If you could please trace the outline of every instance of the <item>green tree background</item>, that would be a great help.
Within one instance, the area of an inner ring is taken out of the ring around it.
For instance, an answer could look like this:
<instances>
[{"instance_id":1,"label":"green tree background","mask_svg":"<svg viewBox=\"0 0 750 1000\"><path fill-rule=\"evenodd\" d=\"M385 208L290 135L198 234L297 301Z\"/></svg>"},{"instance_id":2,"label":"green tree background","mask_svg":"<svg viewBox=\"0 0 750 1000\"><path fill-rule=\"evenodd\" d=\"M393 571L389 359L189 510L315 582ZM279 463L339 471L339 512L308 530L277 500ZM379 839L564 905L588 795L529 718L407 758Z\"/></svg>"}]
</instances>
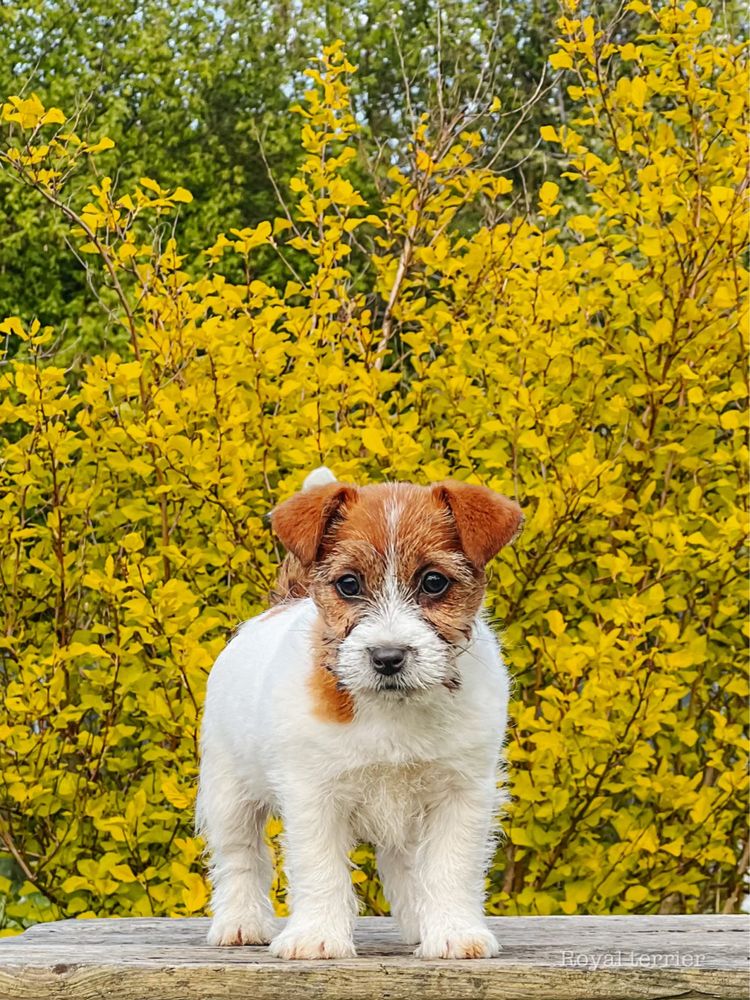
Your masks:
<instances>
[{"instance_id":1,"label":"green tree background","mask_svg":"<svg viewBox=\"0 0 750 1000\"><path fill-rule=\"evenodd\" d=\"M424 113L449 125L459 115L469 119L494 96L501 101L505 115L482 121L487 157L495 157L498 169L515 177L517 191L534 190L548 166L539 145L539 124L565 117L565 93L546 64L561 9L554 0L530 3L525 0L359 0L314 4L301 0L205 0L118 0L8 0L0 6L0 93L39 93L45 104L77 110L80 134L111 136L117 144L118 179L126 183L148 173L166 186L184 185L195 197L179 220L181 246L189 252L208 245L216 233L254 224L278 211L277 197L296 168L298 123L287 109L304 87L302 71L324 43L341 36L351 60L358 65L353 101L362 136L359 162L360 187L371 204L377 197L378 178L398 160L415 119ZM0 173L0 301L3 313L35 317L61 331L70 361L105 347L118 347L122 334L109 327L99 302L87 286L86 270L65 245L65 223ZM632 29L633 18L614 0L587 5L616 33ZM724 5L714 30L732 35L740 30L739 6ZM265 280L284 281L278 262L269 255Z\"/></svg>"}]
</instances>

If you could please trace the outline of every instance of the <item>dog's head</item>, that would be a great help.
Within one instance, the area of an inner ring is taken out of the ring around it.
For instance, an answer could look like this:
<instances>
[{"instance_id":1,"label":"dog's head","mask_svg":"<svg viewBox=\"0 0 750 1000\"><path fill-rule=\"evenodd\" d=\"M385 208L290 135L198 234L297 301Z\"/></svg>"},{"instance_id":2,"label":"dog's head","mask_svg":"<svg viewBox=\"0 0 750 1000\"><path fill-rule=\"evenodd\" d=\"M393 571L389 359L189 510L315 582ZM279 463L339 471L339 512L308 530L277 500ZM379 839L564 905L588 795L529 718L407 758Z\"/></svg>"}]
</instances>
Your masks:
<instances>
[{"instance_id":1,"label":"dog's head","mask_svg":"<svg viewBox=\"0 0 750 1000\"><path fill-rule=\"evenodd\" d=\"M278 506L271 514L272 526L283 544L304 567L310 593L322 616L321 656L342 687L351 692L378 691L405 694L443 684L450 688L460 683L456 665L457 656L468 640L485 592L485 563L516 535L523 517L517 504L485 487L447 480L429 487L397 483L361 487L335 482L309 487Z\"/></svg>"}]
</instances>

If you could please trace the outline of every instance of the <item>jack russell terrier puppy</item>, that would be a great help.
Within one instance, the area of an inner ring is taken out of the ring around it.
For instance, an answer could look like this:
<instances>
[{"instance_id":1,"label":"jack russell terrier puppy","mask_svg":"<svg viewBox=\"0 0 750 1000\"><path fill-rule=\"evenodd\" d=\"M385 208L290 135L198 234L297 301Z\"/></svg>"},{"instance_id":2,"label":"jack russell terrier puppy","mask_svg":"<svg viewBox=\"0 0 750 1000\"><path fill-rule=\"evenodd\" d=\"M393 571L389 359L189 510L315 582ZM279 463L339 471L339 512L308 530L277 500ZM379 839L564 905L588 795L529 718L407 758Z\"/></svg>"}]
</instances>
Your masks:
<instances>
[{"instance_id":1,"label":"jack russell terrier puppy","mask_svg":"<svg viewBox=\"0 0 750 1000\"><path fill-rule=\"evenodd\" d=\"M492 825L502 799L498 786L508 700L508 679L496 638L481 616L487 562L517 534L523 515L515 503L481 486L449 480L427 487L398 482L360 487L337 482L326 468L310 474L302 491L279 505L271 514L271 526L288 551L273 608L242 625L211 669L205 705L197 817L211 856L213 919L207 939L213 946L270 943L271 954L284 959L325 959L354 957L353 928L358 908L350 874L349 852L359 840L374 843L385 893L404 937L422 959L488 958L499 948L484 919L484 875L492 853ZM269 895L273 869L263 830L270 814L282 817L292 916L275 938Z\"/></svg>"}]
</instances>

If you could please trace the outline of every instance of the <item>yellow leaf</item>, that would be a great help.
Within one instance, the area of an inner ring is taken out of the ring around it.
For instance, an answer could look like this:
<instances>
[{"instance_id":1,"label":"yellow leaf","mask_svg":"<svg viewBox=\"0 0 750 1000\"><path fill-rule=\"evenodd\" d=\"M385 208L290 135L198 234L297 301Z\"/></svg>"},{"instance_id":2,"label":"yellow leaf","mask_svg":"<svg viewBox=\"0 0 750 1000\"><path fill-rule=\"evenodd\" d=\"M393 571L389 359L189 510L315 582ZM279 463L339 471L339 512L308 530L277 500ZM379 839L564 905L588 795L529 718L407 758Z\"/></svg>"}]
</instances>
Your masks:
<instances>
[{"instance_id":1,"label":"yellow leaf","mask_svg":"<svg viewBox=\"0 0 750 1000\"><path fill-rule=\"evenodd\" d=\"M567 220L567 224L570 229L583 235L591 235L597 232L597 224L593 219L585 215L576 215Z\"/></svg>"},{"instance_id":2,"label":"yellow leaf","mask_svg":"<svg viewBox=\"0 0 750 1000\"><path fill-rule=\"evenodd\" d=\"M559 51L549 56L549 64L555 69L567 69L573 67L573 61L569 53L563 51Z\"/></svg>"},{"instance_id":3,"label":"yellow leaf","mask_svg":"<svg viewBox=\"0 0 750 1000\"><path fill-rule=\"evenodd\" d=\"M140 185L145 188L162 197L163 192L159 185L153 180L147 177L140 177Z\"/></svg>"},{"instance_id":4,"label":"yellow leaf","mask_svg":"<svg viewBox=\"0 0 750 1000\"><path fill-rule=\"evenodd\" d=\"M336 203L345 207L361 206L366 204L361 196L353 187L351 183L343 178L337 177L330 181L328 188L330 196Z\"/></svg>"},{"instance_id":5,"label":"yellow leaf","mask_svg":"<svg viewBox=\"0 0 750 1000\"><path fill-rule=\"evenodd\" d=\"M55 106L46 110L41 120L41 124L64 124L66 120L65 116L61 110Z\"/></svg>"},{"instance_id":6,"label":"yellow leaf","mask_svg":"<svg viewBox=\"0 0 750 1000\"><path fill-rule=\"evenodd\" d=\"M641 108L643 107L648 93L648 89L646 84L642 77L636 77L632 79L631 88L631 98L636 107Z\"/></svg>"},{"instance_id":7,"label":"yellow leaf","mask_svg":"<svg viewBox=\"0 0 750 1000\"><path fill-rule=\"evenodd\" d=\"M208 891L204 880L196 873L192 872L188 872L184 877L185 888L181 892L182 899L189 913L194 913L202 909L206 904L208 897Z\"/></svg>"},{"instance_id":8,"label":"yellow leaf","mask_svg":"<svg viewBox=\"0 0 750 1000\"><path fill-rule=\"evenodd\" d=\"M367 428L363 430L361 437L362 442L368 450L378 455L388 455L381 432L375 428Z\"/></svg>"},{"instance_id":9,"label":"yellow leaf","mask_svg":"<svg viewBox=\"0 0 750 1000\"><path fill-rule=\"evenodd\" d=\"M271 838L278 836L282 831L283 827L281 821L278 817L271 817L268 821L266 827L266 832L268 837Z\"/></svg>"},{"instance_id":10,"label":"yellow leaf","mask_svg":"<svg viewBox=\"0 0 750 1000\"><path fill-rule=\"evenodd\" d=\"M7 318L0 323L0 333L7 333L14 334L22 340L28 340L28 335L22 325L20 318L15 316Z\"/></svg>"},{"instance_id":11,"label":"yellow leaf","mask_svg":"<svg viewBox=\"0 0 750 1000\"><path fill-rule=\"evenodd\" d=\"M418 149L416 155L416 165L419 170L429 175L434 172L436 165L429 155L424 150Z\"/></svg>"},{"instance_id":12,"label":"yellow leaf","mask_svg":"<svg viewBox=\"0 0 750 1000\"><path fill-rule=\"evenodd\" d=\"M104 136L96 144L86 147L86 152L91 153L98 153L115 147L115 143L111 138Z\"/></svg>"},{"instance_id":13,"label":"yellow leaf","mask_svg":"<svg viewBox=\"0 0 750 1000\"><path fill-rule=\"evenodd\" d=\"M662 317L651 326L649 333L652 341L656 344L667 342L671 339L673 332L673 323L668 317Z\"/></svg>"},{"instance_id":14,"label":"yellow leaf","mask_svg":"<svg viewBox=\"0 0 750 1000\"><path fill-rule=\"evenodd\" d=\"M552 632L555 637L559 637L566 629L566 625L562 615L559 611L553 610L545 614L545 616Z\"/></svg>"},{"instance_id":15,"label":"yellow leaf","mask_svg":"<svg viewBox=\"0 0 750 1000\"><path fill-rule=\"evenodd\" d=\"M179 809L187 809L193 804L193 794L188 794L179 787L175 776L171 775L162 780L161 787L162 793L169 803Z\"/></svg>"},{"instance_id":16,"label":"yellow leaf","mask_svg":"<svg viewBox=\"0 0 750 1000\"><path fill-rule=\"evenodd\" d=\"M108 869L108 873L112 878L122 882L128 883L136 881L136 877L133 873L129 865L125 864L118 864Z\"/></svg>"},{"instance_id":17,"label":"yellow leaf","mask_svg":"<svg viewBox=\"0 0 750 1000\"><path fill-rule=\"evenodd\" d=\"M659 842L657 833L655 828L652 824L637 836L637 843L640 848L650 853L655 853L659 848Z\"/></svg>"},{"instance_id":18,"label":"yellow leaf","mask_svg":"<svg viewBox=\"0 0 750 1000\"><path fill-rule=\"evenodd\" d=\"M628 888L625 894L625 901L636 904L636 905L645 902L649 897L649 890L646 886L640 885L636 885Z\"/></svg>"}]
</instances>

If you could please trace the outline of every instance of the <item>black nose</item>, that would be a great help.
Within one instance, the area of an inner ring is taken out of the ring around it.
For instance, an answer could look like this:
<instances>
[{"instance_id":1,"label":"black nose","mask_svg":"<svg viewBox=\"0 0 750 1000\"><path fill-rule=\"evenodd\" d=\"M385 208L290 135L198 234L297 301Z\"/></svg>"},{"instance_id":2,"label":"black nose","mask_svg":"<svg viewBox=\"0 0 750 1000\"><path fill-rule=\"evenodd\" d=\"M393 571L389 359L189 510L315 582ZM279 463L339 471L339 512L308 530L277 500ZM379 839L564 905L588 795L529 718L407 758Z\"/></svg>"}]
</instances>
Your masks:
<instances>
[{"instance_id":1,"label":"black nose","mask_svg":"<svg viewBox=\"0 0 750 1000\"><path fill-rule=\"evenodd\" d=\"M406 649L395 647L377 647L370 650L370 654L373 665L377 672L385 676L390 676L399 672L403 666L406 656Z\"/></svg>"}]
</instances>

